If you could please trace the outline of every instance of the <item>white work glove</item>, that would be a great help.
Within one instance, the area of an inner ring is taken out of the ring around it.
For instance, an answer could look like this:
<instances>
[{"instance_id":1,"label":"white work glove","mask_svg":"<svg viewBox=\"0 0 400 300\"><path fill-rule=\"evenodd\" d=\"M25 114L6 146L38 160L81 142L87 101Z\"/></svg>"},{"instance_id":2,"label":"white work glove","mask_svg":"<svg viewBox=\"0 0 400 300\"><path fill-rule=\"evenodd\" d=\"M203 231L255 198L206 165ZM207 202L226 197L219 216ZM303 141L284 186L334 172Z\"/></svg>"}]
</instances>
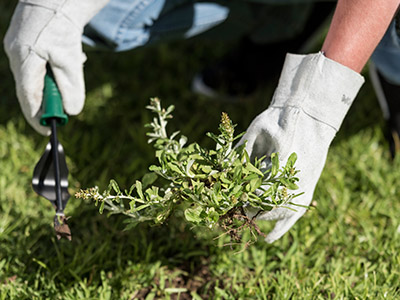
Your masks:
<instances>
[{"instance_id":1,"label":"white work glove","mask_svg":"<svg viewBox=\"0 0 400 300\"><path fill-rule=\"evenodd\" d=\"M48 135L49 129L39 124L46 66L47 61L52 69L63 100L64 111L72 116L78 114L83 108L85 96L85 89L83 71L83 64L86 58L82 50L82 45L81 41L83 28L100 9L105 6L108 0L20 0L16 8L9 27L3 42L6 53L9 58L11 69L15 79L17 96L23 113L30 125L41 134Z\"/></svg>"},{"instance_id":2,"label":"white work glove","mask_svg":"<svg viewBox=\"0 0 400 300\"><path fill-rule=\"evenodd\" d=\"M286 162L291 153L296 152L298 157L295 167L300 171L297 175L299 179L297 193L304 192L304 194L293 199L293 203L308 206L313 198L313 193L324 166L330 144L339 128L347 112L364 81L363 77L354 71L336 62L325 57L322 53L305 55L287 55L281 76L270 107L254 119L239 144L243 143L247 140L246 149L251 157L260 157L278 152L281 165ZM267 212L262 212L257 216L257 220L277 220L274 229L266 236L266 242L272 243L286 233L305 212L306 208L295 206L291 206L295 211L282 207L276 208ZM248 209L247 213L249 217L253 217L259 211ZM266 161L267 167L271 161Z\"/></svg>"}]
</instances>

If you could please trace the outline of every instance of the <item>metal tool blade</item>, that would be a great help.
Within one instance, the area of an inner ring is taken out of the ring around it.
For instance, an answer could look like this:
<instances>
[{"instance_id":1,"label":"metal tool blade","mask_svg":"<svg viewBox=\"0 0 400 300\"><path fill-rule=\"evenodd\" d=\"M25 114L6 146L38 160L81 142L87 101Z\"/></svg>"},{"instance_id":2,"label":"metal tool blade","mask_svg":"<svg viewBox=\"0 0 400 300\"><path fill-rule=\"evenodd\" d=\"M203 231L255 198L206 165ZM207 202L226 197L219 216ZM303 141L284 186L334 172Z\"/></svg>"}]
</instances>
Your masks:
<instances>
[{"instance_id":1,"label":"metal tool blade","mask_svg":"<svg viewBox=\"0 0 400 300\"><path fill-rule=\"evenodd\" d=\"M46 147L44 152L42 156L37 164L34 169L32 183L33 188L36 193L44 197L50 201L57 210L61 208L57 207L56 178L54 170L54 163L51 142L49 142ZM70 195L68 191L68 169L66 164L64 151L62 146L59 142L57 148L60 173L61 196L62 202L62 211L65 208Z\"/></svg>"}]
</instances>

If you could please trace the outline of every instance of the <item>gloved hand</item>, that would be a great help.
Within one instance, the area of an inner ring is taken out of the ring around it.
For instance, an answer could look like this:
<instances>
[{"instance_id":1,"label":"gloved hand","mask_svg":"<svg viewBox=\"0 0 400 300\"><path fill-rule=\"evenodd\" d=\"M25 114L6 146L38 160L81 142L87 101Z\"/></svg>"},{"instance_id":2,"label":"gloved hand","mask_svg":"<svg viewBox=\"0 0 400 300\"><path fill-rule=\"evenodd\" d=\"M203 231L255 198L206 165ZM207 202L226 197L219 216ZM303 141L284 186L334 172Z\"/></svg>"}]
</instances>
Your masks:
<instances>
[{"instance_id":1,"label":"gloved hand","mask_svg":"<svg viewBox=\"0 0 400 300\"><path fill-rule=\"evenodd\" d=\"M81 38L84 25L110 0L20 0L15 11L3 42L6 53L9 58L16 85L17 96L24 116L33 128L42 134L47 135L49 130L39 124L44 83L44 78L46 71L46 62L50 64L63 99L64 111L71 115L76 115L83 109L85 93L83 70L83 64L86 58L82 50Z\"/></svg>"},{"instance_id":2,"label":"gloved hand","mask_svg":"<svg viewBox=\"0 0 400 300\"><path fill-rule=\"evenodd\" d=\"M314 190L324 166L329 147L357 93L364 81L363 77L354 71L336 62L325 57L322 53L306 55L287 55L281 76L270 107L254 119L239 144L243 143L247 140L246 150L252 158L266 156L278 151L281 165L286 162L291 153L296 152L298 157L295 167L301 171L296 175L299 179L297 192L304 192L304 194L293 199L293 203L308 206L312 199ZM277 220L274 228L266 237L267 242L272 243L286 233L305 212L305 208L297 206L292 206L295 211L282 207L260 213L256 219L263 220ZM247 209L248 217L252 217L259 211ZM266 160L267 166L271 162Z\"/></svg>"}]
</instances>

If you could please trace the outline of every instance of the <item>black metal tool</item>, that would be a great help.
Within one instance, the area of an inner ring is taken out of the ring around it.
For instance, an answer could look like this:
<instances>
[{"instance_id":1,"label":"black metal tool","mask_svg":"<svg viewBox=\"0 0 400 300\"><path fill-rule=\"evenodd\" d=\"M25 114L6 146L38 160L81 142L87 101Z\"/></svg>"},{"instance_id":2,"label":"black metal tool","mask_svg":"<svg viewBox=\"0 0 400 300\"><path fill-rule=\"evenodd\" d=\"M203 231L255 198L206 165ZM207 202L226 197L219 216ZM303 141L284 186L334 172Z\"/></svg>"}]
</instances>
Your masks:
<instances>
[{"instance_id":1,"label":"black metal tool","mask_svg":"<svg viewBox=\"0 0 400 300\"><path fill-rule=\"evenodd\" d=\"M42 109L43 113L40 120L41 125L50 127L51 131L50 142L48 143L42 156L34 169L32 183L33 188L36 193L50 201L53 205L56 211L54 219L54 226L58 240L64 237L70 240L72 239L70 230L64 212L67 202L70 196L68 190L68 170L65 158L65 154L62 146L57 139L57 127L65 125L68 121L68 116L63 112L62 99L50 68L48 67L44 85Z\"/></svg>"}]
</instances>

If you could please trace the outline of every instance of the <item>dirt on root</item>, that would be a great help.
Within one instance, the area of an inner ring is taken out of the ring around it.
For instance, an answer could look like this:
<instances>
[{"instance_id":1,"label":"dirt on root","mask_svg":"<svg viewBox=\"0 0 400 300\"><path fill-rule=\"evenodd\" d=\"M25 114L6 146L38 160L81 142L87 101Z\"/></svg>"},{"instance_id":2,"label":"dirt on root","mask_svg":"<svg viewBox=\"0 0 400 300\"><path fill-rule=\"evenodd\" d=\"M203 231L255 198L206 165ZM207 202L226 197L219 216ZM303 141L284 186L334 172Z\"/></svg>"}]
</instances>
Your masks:
<instances>
[{"instance_id":1,"label":"dirt on root","mask_svg":"<svg viewBox=\"0 0 400 300\"><path fill-rule=\"evenodd\" d=\"M265 238L266 234L262 232L256 223L255 220L258 214L251 218L247 216L242 206L232 209L222 217L219 221L219 225L222 229L224 233L221 235L229 235L230 239L230 243L229 243L224 246L230 246L232 250L234 245L241 245L243 241L242 238L243 231L247 229L251 232L251 239L246 242L242 251L246 249L253 243L256 241L259 235Z\"/></svg>"}]
</instances>

